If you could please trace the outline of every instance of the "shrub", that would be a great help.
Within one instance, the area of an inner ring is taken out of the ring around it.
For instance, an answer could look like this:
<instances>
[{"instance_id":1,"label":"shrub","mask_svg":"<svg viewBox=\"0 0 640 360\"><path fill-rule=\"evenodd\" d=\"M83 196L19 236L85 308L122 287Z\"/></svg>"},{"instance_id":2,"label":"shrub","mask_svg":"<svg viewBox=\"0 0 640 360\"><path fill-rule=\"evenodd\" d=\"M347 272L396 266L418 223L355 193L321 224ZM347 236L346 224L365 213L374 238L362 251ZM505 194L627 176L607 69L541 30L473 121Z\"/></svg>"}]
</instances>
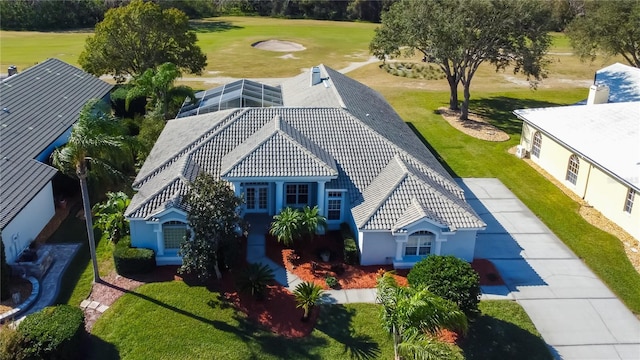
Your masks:
<instances>
[{"instance_id":1,"label":"shrub","mask_svg":"<svg viewBox=\"0 0 640 360\"><path fill-rule=\"evenodd\" d=\"M338 285L338 281L335 277L331 276L327 276L325 279L325 282L328 287L333 288L337 287Z\"/></svg>"},{"instance_id":2,"label":"shrub","mask_svg":"<svg viewBox=\"0 0 640 360\"><path fill-rule=\"evenodd\" d=\"M238 281L240 290L247 292L258 299L263 299L267 285L275 279L273 271L267 265L260 263L251 263L240 275Z\"/></svg>"},{"instance_id":3,"label":"shrub","mask_svg":"<svg viewBox=\"0 0 640 360\"><path fill-rule=\"evenodd\" d=\"M130 237L125 237L118 242L113 253L115 267L118 274L122 275L146 273L153 271L156 266L154 250L142 248L131 248Z\"/></svg>"},{"instance_id":4,"label":"shrub","mask_svg":"<svg viewBox=\"0 0 640 360\"><path fill-rule=\"evenodd\" d=\"M22 347L24 342L24 337L11 325L7 325L2 328L0 332L0 360L19 360L26 359L26 355L25 355Z\"/></svg>"},{"instance_id":5,"label":"shrub","mask_svg":"<svg viewBox=\"0 0 640 360\"><path fill-rule=\"evenodd\" d=\"M434 294L457 304L462 311L469 317L472 318L478 315L478 306L480 295L479 275L467 262L453 256L430 256L415 264L407 276L408 283L413 287L426 286Z\"/></svg>"},{"instance_id":6,"label":"shrub","mask_svg":"<svg viewBox=\"0 0 640 360\"><path fill-rule=\"evenodd\" d=\"M27 316L24 320L18 327L18 331L22 337L22 349L27 358L46 359L77 359L84 331L84 315L80 308L67 305L57 305L59 306L47 307L39 312Z\"/></svg>"},{"instance_id":7,"label":"shrub","mask_svg":"<svg viewBox=\"0 0 640 360\"><path fill-rule=\"evenodd\" d=\"M352 233L351 229L347 223L342 223L340 227L341 235L343 239L344 245L344 252L343 254L345 263L350 264L358 264L359 261L358 256L358 251L357 246Z\"/></svg>"}]
</instances>

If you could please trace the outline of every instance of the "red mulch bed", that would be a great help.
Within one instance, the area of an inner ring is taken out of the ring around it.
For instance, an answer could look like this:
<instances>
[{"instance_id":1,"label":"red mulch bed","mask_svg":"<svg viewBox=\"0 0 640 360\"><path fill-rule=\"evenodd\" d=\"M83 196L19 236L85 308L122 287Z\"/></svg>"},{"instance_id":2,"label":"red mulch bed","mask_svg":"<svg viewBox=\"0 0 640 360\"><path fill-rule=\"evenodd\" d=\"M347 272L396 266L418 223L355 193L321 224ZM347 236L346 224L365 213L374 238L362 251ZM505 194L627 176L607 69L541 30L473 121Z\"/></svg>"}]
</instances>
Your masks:
<instances>
[{"instance_id":1,"label":"red mulch bed","mask_svg":"<svg viewBox=\"0 0 640 360\"><path fill-rule=\"evenodd\" d=\"M377 278L380 272L393 270L392 265L362 266L345 264L343 260L343 243L339 232L329 232L325 235L316 236L313 240L293 249L289 249L277 242L276 238L270 235L266 235L266 255L277 264L284 267L304 281L311 281L321 286L325 289L329 289L325 281L326 276L333 276L339 281L339 288L348 289L375 288ZM407 270L396 270L394 276L400 285L405 286L407 282L406 278ZM322 250L330 251L330 258L328 262L323 262L319 255ZM295 253L299 259L293 260L290 256ZM344 270L340 274L339 266Z\"/></svg>"},{"instance_id":2,"label":"red mulch bed","mask_svg":"<svg viewBox=\"0 0 640 360\"><path fill-rule=\"evenodd\" d=\"M480 276L480 285L483 286L500 285L504 285L504 282L499 273L492 262L486 259L474 259L471 264L472 268L477 271Z\"/></svg>"}]
</instances>

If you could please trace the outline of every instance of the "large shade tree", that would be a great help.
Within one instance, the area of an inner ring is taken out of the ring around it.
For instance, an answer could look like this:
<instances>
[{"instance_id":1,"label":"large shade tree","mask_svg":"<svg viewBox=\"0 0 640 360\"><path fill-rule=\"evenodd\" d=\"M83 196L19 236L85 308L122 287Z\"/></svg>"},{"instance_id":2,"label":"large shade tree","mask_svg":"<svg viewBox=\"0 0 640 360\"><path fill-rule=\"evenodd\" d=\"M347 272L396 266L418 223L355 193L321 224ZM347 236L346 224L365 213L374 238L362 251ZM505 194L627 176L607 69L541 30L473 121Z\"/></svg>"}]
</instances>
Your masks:
<instances>
[{"instance_id":1,"label":"large shade tree","mask_svg":"<svg viewBox=\"0 0 640 360\"><path fill-rule=\"evenodd\" d=\"M382 22L370 44L370 49L373 54L381 59L398 56L402 54L411 55L417 51L423 54L425 60L437 64L444 73L450 88L450 108L458 111L458 84L463 84L464 100L462 104L460 118L467 119L471 84L473 77L481 64L488 62L495 66L496 70L512 66L515 73L523 73L533 82L545 77L544 67L546 63L544 56L550 44L550 37L547 32L550 15L550 8L547 3L535 0L512 1L508 0L401 0L390 7L389 11L382 14Z\"/></svg>"},{"instance_id":2,"label":"large shade tree","mask_svg":"<svg viewBox=\"0 0 640 360\"><path fill-rule=\"evenodd\" d=\"M589 58L593 59L599 51L607 55L621 55L631 66L640 67L640 0L616 0L614 1L590 1L585 4L584 14L575 18L569 26L567 32L574 50L584 59Z\"/></svg>"},{"instance_id":3,"label":"large shade tree","mask_svg":"<svg viewBox=\"0 0 640 360\"><path fill-rule=\"evenodd\" d=\"M395 359L407 358L424 359L462 359L461 354L455 348L437 340L435 336L441 329L447 329L455 331L466 331L468 326L467 319L463 312L459 310L455 304L430 293L426 288L400 287L391 273L387 272L377 280L377 300L382 306L382 321L384 326L391 334L393 338Z\"/></svg>"},{"instance_id":4,"label":"large shade tree","mask_svg":"<svg viewBox=\"0 0 640 360\"><path fill-rule=\"evenodd\" d=\"M239 246L239 239L246 231L246 225L237 211L243 200L237 196L227 183L207 173L201 173L191 184L187 193L183 200L185 206L188 211L187 219L191 233L188 240L182 243L179 251L182 257L183 263L179 271L183 273L194 273L202 280L208 280L214 273L219 280L222 276L219 266L219 261L223 259L227 265L234 259L224 258L222 249L232 249Z\"/></svg>"},{"instance_id":5,"label":"large shade tree","mask_svg":"<svg viewBox=\"0 0 640 360\"><path fill-rule=\"evenodd\" d=\"M190 27L187 16L181 11L174 8L163 9L153 1L133 0L126 6L111 9L106 12L104 20L96 25L94 36L88 38L84 49L79 58L79 62L84 70L97 76L105 74L111 74L119 81L123 81L127 75L135 76L141 74L147 69L153 69L166 62L172 62L182 69L199 75L206 65L206 56L196 44L196 34Z\"/></svg>"},{"instance_id":6,"label":"large shade tree","mask_svg":"<svg viewBox=\"0 0 640 360\"><path fill-rule=\"evenodd\" d=\"M94 283L100 280L97 261L91 209L87 181L88 177L122 177L119 164L123 164L123 159L130 158L121 126L111 114L110 110L106 104L96 99L92 99L85 104L80 113L79 119L73 127L67 144L55 150L52 155L52 162L59 170L68 175L77 177L80 183L85 218L91 258L93 263Z\"/></svg>"},{"instance_id":7,"label":"large shade tree","mask_svg":"<svg viewBox=\"0 0 640 360\"><path fill-rule=\"evenodd\" d=\"M132 87L127 93L125 100L125 106L128 111L130 103L137 98L142 97L146 97L151 108L160 107L165 119L169 119L169 105L173 99L178 99L182 101L188 97L191 101L195 100L195 95L192 88L183 85L175 86L175 82L181 75L180 69L173 63L168 62L158 66L157 68L145 70L141 75L135 77L131 82Z\"/></svg>"}]
</instances>

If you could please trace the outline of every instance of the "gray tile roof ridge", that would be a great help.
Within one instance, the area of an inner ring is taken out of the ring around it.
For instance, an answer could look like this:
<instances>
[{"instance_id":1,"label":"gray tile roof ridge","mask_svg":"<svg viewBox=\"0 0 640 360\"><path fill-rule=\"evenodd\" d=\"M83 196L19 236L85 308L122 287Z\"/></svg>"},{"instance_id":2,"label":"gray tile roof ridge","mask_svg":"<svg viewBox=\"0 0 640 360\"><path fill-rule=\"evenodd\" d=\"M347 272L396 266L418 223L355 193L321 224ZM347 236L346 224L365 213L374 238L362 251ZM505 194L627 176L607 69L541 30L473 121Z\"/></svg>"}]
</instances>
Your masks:
<instances>
[{"instance_id":1,"label":"gray tile roof ridge","mask_svg":"<svg viewBox=\"0 0 640 360\"><path fill-rule=\"evenodd\" d=\"M429 217L424 208L415 197L412 197L410 205L404 211L398 218L395 224L393 225L391 230L396 231L410 224L418 219ZM411 206L417 214L417 216L412 215Z\"/></svg>"},{"instance_id":2,"label":"gray tile roof ridge","mask_svg":"<svg viewBox=\"0 0 640 360\"><path fill-rule=\"evenodd\" d=\"M330 174L337 176L338 172L335 160L324 148L320 146L286 121L283 121L281 125L281 129L284 135L296 143L300 144L303 150L318 163L324 167Z\"/></svg>"},{"instance_id":3,"label":"gray tile roof ridge","mask_svg":"<svg viewBox=\"0 0 640 360\"><path fill-rule=\"evenodd\" d=\"M125 210L124 215L126 217L130 217L141 209L149 203L149 201L156 197L160 193L169 188L178 181L184 182L185 178L181 174L177 174L177 175L166 182L163 186L146 197L142 201L133 203L133 199L128 208ZM146 218L153 216L156 212L157 207L143 216ZM169 198L173 198L177 192L175 190ZM139 195L141 193L137 193L134 197Z\"/></svg>"},{"instance_id":4,"label":"gray tile roof ridge","mask_svg":"<svg viewBox=\"0 0 640 360\"><path fill-rule=\"evenodd\" d=\"M335 95L341 107L346 109L347 108L345 103L336 86L330 75L329 71L326 70L328 69L332 71L337 71L321 63L319 66L321 70L325 75L326 73L326 80L323 80L330 82L330 86L329 86Z\"/></svg>"},{"instance_id":5,"label":"gray tile roof ridge","mask_svg":"<svg viewBox=\"0 0 640 360\"><path fill-rule=\"evenodd\" d=\"M163 171L180 158L191 152L201 144L206 142L209 138L225 129L227 127L237 118L241 116L250 109L244 108L242 109L234 109L225 117L219 122L214 125L195 140L186 145L178 152L173 156L154 168L153 170L141 177L138 176L132 185L134 189L138 188L146 183L151 178L156 176ZM221 125L224 121L226 124Z\"/></svg>"}]
</instances>

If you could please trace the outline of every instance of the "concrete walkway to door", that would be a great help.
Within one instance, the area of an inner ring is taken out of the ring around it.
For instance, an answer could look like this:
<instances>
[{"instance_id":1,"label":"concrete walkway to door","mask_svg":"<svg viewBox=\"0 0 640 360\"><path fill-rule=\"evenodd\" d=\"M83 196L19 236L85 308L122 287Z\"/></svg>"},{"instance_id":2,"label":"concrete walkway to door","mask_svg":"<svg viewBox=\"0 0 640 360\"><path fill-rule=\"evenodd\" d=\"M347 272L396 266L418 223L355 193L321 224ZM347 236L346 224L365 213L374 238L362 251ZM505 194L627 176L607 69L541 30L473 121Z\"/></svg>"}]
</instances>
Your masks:
<instances>
[{"instance_id":1,"label":"concrete walkway to door","mask_svg":"<svg viewBox=\"0 0 640 360\"><path fill-rule=\"evenodd\" d=\"M484 298L501 297L515 299L525 310L557 359L607 359L640 359L640 322L583 262L570 250L508 189L498 179L460 179L459 184L465 189L466 197L471 205L487 224L487 230L479 232L476 244L475 257L490 259L495 265L506 283L507 289L483 287Z\"/></svg>"}]
</instances>

